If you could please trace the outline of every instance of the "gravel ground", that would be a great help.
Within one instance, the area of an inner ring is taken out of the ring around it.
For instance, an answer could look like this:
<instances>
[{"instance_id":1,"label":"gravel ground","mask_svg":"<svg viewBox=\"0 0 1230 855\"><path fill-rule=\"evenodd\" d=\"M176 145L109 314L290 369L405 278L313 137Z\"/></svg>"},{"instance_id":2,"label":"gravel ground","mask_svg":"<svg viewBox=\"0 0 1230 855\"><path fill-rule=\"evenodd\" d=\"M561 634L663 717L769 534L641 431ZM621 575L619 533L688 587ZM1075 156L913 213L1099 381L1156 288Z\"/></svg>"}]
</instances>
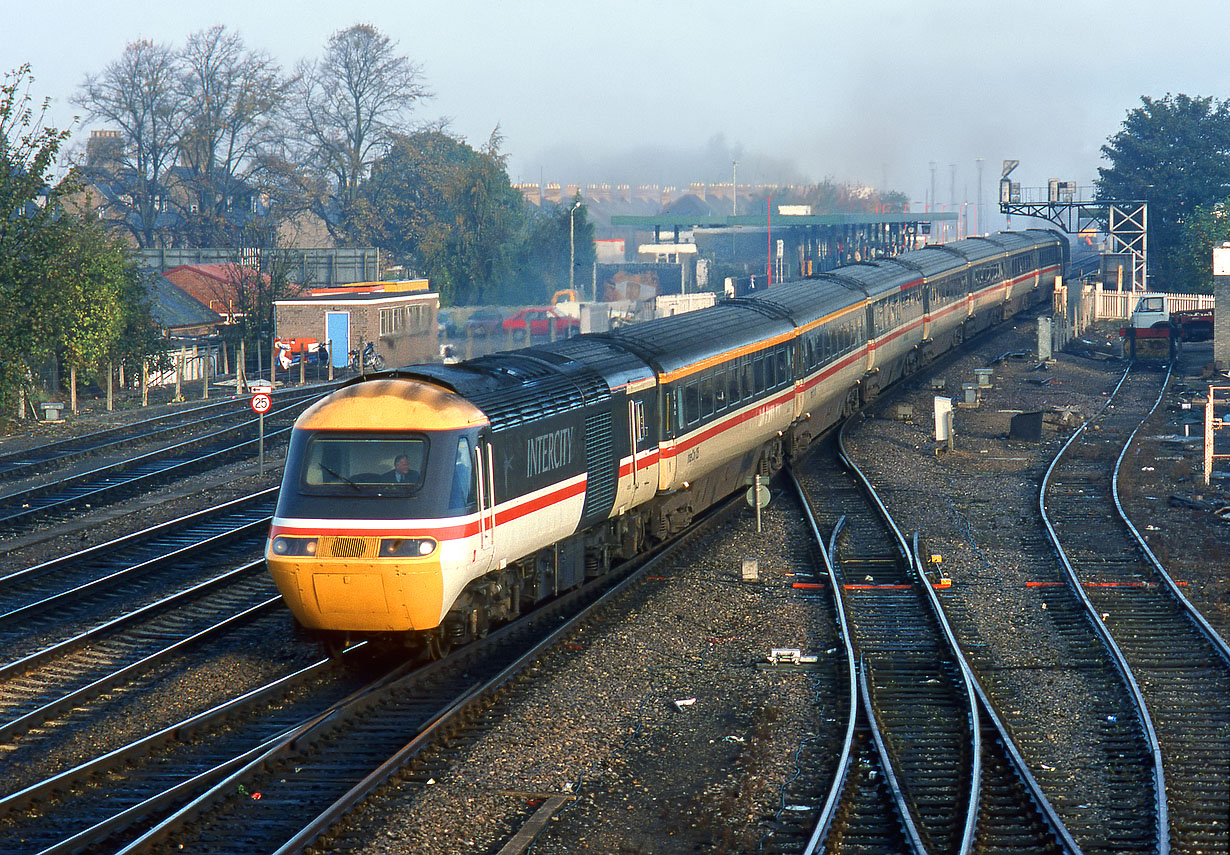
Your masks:
<instances>
[{"instance_id":1,"label":"gravel ground","mask_svg":"<svg viewBox=\"0 0 1230 855\"><path fill-rule=\"evenodd\" d=\"M755 668L773 647L796 647L831 658L838 643L827 617L832 612L791 587L793 569L808 551L799 508L792 499L778 494L765 515L764 533L757 534L749 511L630 596L617 617L584 634L542 665L536 678L504 699L490 717L490 729L429 783L405 781L387 786L382 798L333 841L334 849L366 853L495 853L523 823L540 799L553 793L576 796L556 815L530 851L538 854L583 852L743 852L755 850L795 788L826 787L831 761L818 776L807 753L812 744L831 746L842 726L835 699L841 696L828 671L768 671ZM761 583L738 582L741 558L759 557Z\"/></svg>"}]
</instances>

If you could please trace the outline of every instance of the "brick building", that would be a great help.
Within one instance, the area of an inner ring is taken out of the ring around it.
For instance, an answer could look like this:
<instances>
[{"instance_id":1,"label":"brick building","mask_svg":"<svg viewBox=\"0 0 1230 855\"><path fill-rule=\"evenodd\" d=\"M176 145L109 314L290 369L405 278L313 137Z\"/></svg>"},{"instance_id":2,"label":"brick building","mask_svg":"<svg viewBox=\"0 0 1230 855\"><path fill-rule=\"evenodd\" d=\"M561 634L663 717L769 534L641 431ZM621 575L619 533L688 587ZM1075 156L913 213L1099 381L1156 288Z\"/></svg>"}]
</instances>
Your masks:
<instances>
[{"instance_id":1,"label":"brick building","mask_svg":"<svg viewBox=\"0 0 1230 855\"><path fill-rule=\"evenodd\" d=\"M178 266L164 272L164 277L185 292L226 319L228 323L233 322L236 310L236 282L253 281L258 274L268 281L268 276L250 268L240 267L233 264L196 264Z\"/></svg>"},{"instance_id":2,"label":"brick building","mask_svg":"<svg viewBox=\"0 0 1230 855\"><path fill-rule=\"evenodd\" d=\"M381 291L308 296L275 301L275 326L278 339L327 341L334 367L342 367L347 363L349 351L358 348L360 342L374 342L377 350L391 367L434 361L438 356L437 313L439 306L439 294L428 291Z\"/></svg>"}]
</instances>

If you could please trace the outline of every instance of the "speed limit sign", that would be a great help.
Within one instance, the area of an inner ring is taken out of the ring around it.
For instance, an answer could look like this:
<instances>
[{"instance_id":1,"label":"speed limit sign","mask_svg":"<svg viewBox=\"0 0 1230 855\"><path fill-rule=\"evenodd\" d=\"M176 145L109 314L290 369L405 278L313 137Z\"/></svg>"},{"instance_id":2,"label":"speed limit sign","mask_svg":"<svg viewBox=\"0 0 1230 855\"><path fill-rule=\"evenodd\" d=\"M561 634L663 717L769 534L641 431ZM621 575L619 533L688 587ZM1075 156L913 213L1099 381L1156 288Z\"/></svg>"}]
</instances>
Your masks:
<instances>
[{"instance_id":1,"label":"speed limit sign","mask_svg":"<svg viewBox=\"0 0 1230 855\"><path fill-rule=\"evenodd\" d=\"M263 414L267 412L271 409L271 398L269 394L261 392L253 395L250 402L250 405L253 411L259 414Z\"/></svg>"}]
</instances>

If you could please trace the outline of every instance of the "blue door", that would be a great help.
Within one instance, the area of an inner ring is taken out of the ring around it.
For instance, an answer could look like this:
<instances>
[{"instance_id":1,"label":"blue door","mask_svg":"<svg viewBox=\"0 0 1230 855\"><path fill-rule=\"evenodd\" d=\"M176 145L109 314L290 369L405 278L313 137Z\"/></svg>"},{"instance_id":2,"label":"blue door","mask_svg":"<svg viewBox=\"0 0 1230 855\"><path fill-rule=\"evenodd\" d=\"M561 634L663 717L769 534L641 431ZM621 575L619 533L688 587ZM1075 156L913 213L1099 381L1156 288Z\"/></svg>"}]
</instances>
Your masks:
<instances>
[{"instance_id":1,"label":"blue door","mask_svg":"<svg viewBox=\"0 0 1230 855\"><path fill-rule=\"evenodd\" d=\"M349 312L326 312L326 332L331 361L333 368L343 368L347 366L349 359Z\"/></svg>"}]
</instances>

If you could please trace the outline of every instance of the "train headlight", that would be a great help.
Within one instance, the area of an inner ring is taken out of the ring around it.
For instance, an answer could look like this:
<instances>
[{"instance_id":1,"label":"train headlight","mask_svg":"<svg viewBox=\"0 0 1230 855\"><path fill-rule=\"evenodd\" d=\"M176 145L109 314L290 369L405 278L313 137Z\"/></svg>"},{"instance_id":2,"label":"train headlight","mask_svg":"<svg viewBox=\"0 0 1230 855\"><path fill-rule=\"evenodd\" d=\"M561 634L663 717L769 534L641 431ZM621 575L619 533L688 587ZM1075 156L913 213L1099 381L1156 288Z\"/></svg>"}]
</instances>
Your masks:
<instances>
[{"instance_id":1,"label":"train headlight","mask_svg":"<svg viewBox=\"0 0 1230 855\"><path fill-rule=\"evenodd\" d=\"M272 539L271 548L272 553L279 556L314 556L317 552L318 538L303 538L278 536Z\"/></svg>"},{"instance_id":2,"label":"train headlight","mask_svg":"<svg viewBox=\"0 0 1230 855\"><path fill-rule=\"evenodd\" d=\"M433 553L437 545L436 541L430 538L388 538L380 540L380 557L424 557Z\"/></svg>"}]
</instances>

